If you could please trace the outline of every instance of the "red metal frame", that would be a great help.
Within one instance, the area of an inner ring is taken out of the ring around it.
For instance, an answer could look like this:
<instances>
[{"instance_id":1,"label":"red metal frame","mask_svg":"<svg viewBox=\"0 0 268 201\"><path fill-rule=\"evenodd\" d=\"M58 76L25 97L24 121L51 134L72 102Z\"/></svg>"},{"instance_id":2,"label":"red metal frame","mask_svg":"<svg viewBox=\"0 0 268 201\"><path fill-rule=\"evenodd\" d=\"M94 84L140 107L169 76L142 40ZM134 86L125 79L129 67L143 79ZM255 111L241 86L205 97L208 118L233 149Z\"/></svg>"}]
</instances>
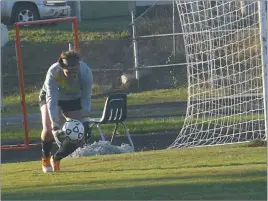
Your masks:
<instances>
[{"instance_id":1,"label":"red metal frame","mask_svg":"<svg viewBox=\"0 0 268 201\"><path fill-rule=\"evenodd\" d=\"M23 67L22 57L21 46L19 30L19 27L25 25L47 24L53 23L56 22L71 21L73 26L73 30L74 46L76 50L79 50L78 31L78 22L76 17L70 17L66 18L61 18L53 19L41 20L25 22L19 22L14 24L15 34L15 44L16 52L17 64L20 87L21 95L21 107L23 115L23 122L22 122L24 129L24 136L25 134L24 144L12 145L5 145L1 146L1 150L20 150L27 149L31 146L35 146L40 144L29 144L29 132L28 128L27 111L25 96L24 74Z\"/></svg>"}]
</instances>

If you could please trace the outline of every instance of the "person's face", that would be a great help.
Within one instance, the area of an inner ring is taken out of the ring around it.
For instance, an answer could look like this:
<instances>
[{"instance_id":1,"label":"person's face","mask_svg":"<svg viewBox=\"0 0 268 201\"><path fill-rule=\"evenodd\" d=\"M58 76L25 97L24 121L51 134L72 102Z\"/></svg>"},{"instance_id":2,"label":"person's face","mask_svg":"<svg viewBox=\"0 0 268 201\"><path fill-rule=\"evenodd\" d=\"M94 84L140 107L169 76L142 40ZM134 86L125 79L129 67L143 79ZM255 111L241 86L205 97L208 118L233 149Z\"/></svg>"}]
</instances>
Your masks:
<instances>
[{"instance_id":1,"label":"person's face","mask_svg":"<svg viewBox=\"0 0 268 201\"><path fill-rule=\"evenodd\" d=\"M64 75L69 78L76 78L79 71L79 67L77 66L71 66L73 67L68 67L63 69Z\"/></svg>"}]
</instances>

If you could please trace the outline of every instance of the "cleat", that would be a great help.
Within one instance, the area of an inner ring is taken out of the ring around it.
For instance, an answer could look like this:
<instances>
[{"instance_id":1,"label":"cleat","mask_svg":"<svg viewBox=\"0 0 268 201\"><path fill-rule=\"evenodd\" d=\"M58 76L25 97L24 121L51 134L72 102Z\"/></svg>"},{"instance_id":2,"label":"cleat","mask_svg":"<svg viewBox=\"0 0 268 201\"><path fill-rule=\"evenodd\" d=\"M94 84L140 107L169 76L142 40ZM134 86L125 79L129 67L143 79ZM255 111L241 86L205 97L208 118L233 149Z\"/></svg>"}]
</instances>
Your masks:
<instances>
[{"instance_id":1,"label":"cleat","mask_svg":"<svg viewBox=\"0 0 268 201\"><path fill-rule=\"evenodd\" d=\"M41 161L42 165L42 170L44 173L53 172L52 169L50 162L50 160L51 156L47 157L42 157Z\"/></svg>"},{"instance_id":2,"label":"cleat","mask_svg":"<svg viewBox=\"0 0 268 201\"><path fill-rule=\"evenodd\" d=\"M57 172L60 171L60 161L54 159L53 155L50 159L50 162L53 172Z\"/></svg>"}]
</instances>

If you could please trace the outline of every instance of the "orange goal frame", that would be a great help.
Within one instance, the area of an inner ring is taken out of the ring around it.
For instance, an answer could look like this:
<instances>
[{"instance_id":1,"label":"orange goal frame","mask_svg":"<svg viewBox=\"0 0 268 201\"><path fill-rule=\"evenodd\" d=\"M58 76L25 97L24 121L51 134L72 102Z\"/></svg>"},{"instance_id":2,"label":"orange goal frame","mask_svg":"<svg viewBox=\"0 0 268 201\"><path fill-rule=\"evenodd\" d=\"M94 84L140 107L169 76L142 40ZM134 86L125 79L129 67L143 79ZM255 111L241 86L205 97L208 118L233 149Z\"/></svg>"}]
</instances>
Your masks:
<instances>
[{"instance_id":1,"label":"orange goal frame","mask_svg":"<svg viewBox=\"0 0 268 201\"><path fill-rule=\"evenodd\" d=\"M20 26L29 25L47 24L59 22L68 21L72 22L73 37L74 43L74 49L79 50L78 29L78 22L76 17L68 17L66 18L61 18L53 19L41 20L25 22L18 22L14 24L15 34L15 43L16 55L18 74L19 84L21 97L21 101L20 102L22 111L23 119L22 123L24 130L24 144L10 145L1 145L1 150L20 150L27 149L33 146L40 145L38 144L29 144L29 132L27 114L27 109L25 97L24 75L22 57L21 47L20 34L19 30Z\"/></svg>"}]
</instances>

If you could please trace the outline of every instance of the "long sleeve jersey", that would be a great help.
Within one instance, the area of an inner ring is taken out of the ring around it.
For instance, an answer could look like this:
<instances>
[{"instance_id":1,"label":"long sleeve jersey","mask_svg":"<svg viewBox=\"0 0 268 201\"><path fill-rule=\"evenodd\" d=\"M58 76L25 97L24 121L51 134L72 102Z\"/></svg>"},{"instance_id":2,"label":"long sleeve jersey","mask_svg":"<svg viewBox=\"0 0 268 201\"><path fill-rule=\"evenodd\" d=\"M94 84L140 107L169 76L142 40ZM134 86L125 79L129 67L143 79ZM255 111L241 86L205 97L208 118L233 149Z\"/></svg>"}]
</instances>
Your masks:
<instances>
[{"instance_id":1,"label":"long sleeve jersey","mask_svg":"<svg viewBox=\"0 0 268 201\"><path fill-rule=\"evenodd\" d=\"M48 107L48 111L51 121L55 122L59 122L58 107L58 100L72 100L76 99L81 98L81 106L83 110L89 113L91 108L91 96L93 79L92 72L89 66L85 62L80 61L80 66L77 78L70 78L65 76L61 67L58 62L53 64L49 69L47 73L45 81L41 90L40 94L46 94L46 102Z\"/></svg>"}]
</instances>

